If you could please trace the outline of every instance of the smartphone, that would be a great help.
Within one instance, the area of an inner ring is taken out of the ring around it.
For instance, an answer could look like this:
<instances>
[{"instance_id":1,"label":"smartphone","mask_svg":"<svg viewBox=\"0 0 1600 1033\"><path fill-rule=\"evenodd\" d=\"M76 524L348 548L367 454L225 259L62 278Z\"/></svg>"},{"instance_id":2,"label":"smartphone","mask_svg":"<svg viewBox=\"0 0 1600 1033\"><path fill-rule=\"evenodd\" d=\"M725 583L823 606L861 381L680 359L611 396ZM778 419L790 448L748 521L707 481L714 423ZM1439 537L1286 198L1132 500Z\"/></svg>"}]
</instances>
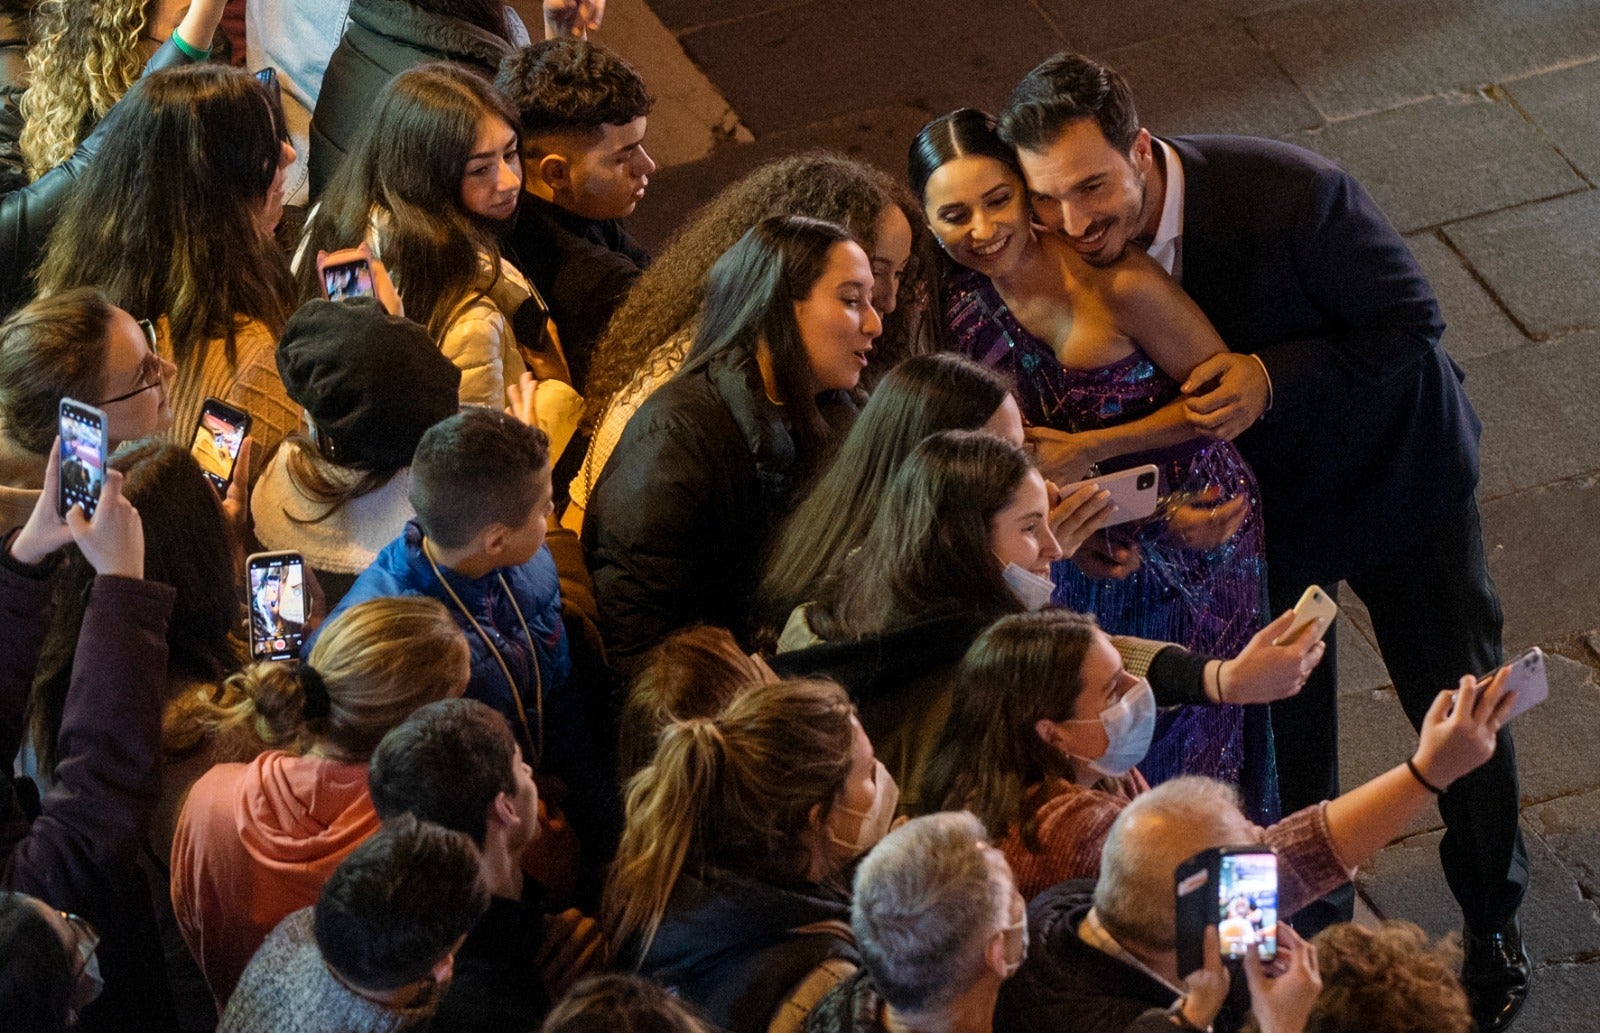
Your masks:
<instances>
[{"instance_id":1,"label":"smartphone","mask_svg":"<svg viewBox=\"0 0 1600 1033\"><path fill-rule=\"evenodd\" d=\"M1215 883L1218 850L1210 849L1197 854L1181 863L1175 871L1176 919L1176 942L1179 978L1204 967L1204 931L1215 922Z\"/></svg>"},{"instance_id":2,"label":"smartphone","mask_svg":"<svg viewBox=\"0 0 1600 1033\"><path fill-rule=\"evenodd\" d=\"M1504 685L1506 689L1515 693L1515 698L1506 720L1514 718L1546 700L1549 694L1549 690L1544 653L1535 645L1504 666L1508 671Z\"/></svg>"},{"instance_id":3,"label":"smartphone","mask_svg":"<svg viewBox=\"0 0 1600 1033\"><path fill-rule=\"evenodd\" d=\"M357 297L374 297L376 293L372 268L367 258L352 250L344 250L327 255L318 265L325 296L330 300L340 300Z\"/></svg>"},{"instance_id":4,"label":"smartphone","mask_svg":"<svg viewBox=\"0 0 1600 1033\"><path fill-rule=\"evenodd\" d=\"M1158 505L1160 490L1160 476L1158 468L1152 463L1069 484L1060 490L1063 497L1088 484L1095 484L1100 489L1110 492L1114 509L1107 527L1147 518L1154 513Z\"/></svg>"},{"instance_id":5,"label":"smartphone","mask_svg":"<svg viewBox=\"0 0 1600 1033\"><path fill-rule=\"evenodd\" d=\"M109 449L105 415L101 409L64 397L59 404L60 461L59 465L58 510L63 518L74 505L80 505L86 517L93 517L103 487Z\"/></svg>"},{"instance_id":6,"label":"smartphone","mask_svg":"<svg viewBox=\"0 0 1600 1033\"><path fill-rule=\"evenodd\" d=\"M249 433L251 418L247 413L209 396L204 402L191 445L191 452L201 469L220 496L225 496L245 436Z\"/></svg>"},{"instance_id":7,"label":"smartphone","mask_svg":"<svg viewBox=\"0 0 1600 1033\"><path fill-rule=\"evenodd\" d=\"M1294 640L1307 625L1316 624L1313 634L1314 639L1321 639L1332 625L1339 612L1338 606L1330 596L1316 584L1307 588L1293 609L1294 619L1288 631L1274 641L1273 645L1282 646Z\"/></svg>"},{"instance_id":8,"label":"smartphone","mask_svg":"<svg viewBox=\"0 0 1600 1033\"><path fill-rule=\"evenodd\" d=\"M250 647L253 660L280 660L297 659L304 640L307 600L305 588L303 559L299 553L284 551L252 554L247 561L247 595L250 617Z\"/></svg>"},{"instance_id":9,"label":"smartphone","mask_svg":"<svg viewBox=\"0 0 1600 1033\"><path fill-rule=\"evenodd\" d=\"M1262 961L1269 962L1276 958L1278 880L1277 857L1272 850L1258 846L1226 849L1219 851L1216 884L1217 924L1220 947L1224 959L1241 959L1253 945Z\"/></svg>"}]
</instances>

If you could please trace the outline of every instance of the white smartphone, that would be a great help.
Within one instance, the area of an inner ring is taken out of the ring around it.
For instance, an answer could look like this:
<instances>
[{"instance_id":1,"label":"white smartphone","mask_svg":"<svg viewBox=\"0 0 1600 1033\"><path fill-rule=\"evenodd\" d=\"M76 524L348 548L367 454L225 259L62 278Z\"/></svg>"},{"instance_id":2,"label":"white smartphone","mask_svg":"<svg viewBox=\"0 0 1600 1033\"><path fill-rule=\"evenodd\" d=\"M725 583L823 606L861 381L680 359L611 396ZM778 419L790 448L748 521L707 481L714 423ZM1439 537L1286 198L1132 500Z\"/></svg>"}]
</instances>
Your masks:
<instances>
[{"instance_id":1,"label":"white smartphone","mask_svg":"<svg viewBox=\"0 0 1600 1033\"><path fill-rule=\"evenodd\" d=\"M1308 624L1316 624L1313 634L1315 640L1320 640L1332 625L1338 614L1338 606L1330 596L1316 584L1306 589L1294 608L1294 619L1289 630L1273 642L1274 646L1282 646L1294 640Z\"/></svg>"},{"instance_id":2,"label":"white smartphone","mask_svg":"<svg viewBox=\"0 0 1600 1033\"><path fill-rule=\"evenodd\" d=\"M1069 484L1059 490L1064 498L1084 485L1093 484L1100 489L1110 492L1114 508L1112 517L1106 527L1147 518L1155 512L1159 501L1160 477L1158 468L1152 463Z\"/></svg>"},{"instance_id":3,"label":"white smartphone","mask_svg":"<svg viewBox=\"0 0 1600 1033\"><path fill-rule=\"evenodd\" d=\"M1506 720L1515 718L1548 698L1549 690L1544 653L1536 645L1503 666L1507 671L1504 688L1515 693L1515 698Z\"/></svg>"}]
</instances>

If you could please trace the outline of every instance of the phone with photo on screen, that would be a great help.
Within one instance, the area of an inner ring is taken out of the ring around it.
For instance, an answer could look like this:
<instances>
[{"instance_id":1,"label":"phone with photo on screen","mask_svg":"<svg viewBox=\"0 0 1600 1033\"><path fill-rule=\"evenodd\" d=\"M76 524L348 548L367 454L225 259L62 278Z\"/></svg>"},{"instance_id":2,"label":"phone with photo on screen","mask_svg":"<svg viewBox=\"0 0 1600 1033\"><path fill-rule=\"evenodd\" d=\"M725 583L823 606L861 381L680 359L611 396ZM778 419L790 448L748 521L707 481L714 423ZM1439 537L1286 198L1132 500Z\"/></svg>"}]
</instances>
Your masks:
<instances>
[{"instance_id":1,"label":"phone with photo on screen","mask_svg":"<svg viewBox=\"0 0 1600 1033\"><path fill-rule=\"evenodd\" d=\"M1253 945L1262 961L1275 960L1277 943L1278 870L1276 853L1258 846L1222 849L1218 853L1216 888L1217 921L1219 941L1223 958L1241 959Z\"/></svg>"},{"instance_id":2,"label":"phone with photo on screen","mask_svg":"<svg viewBox=\"0 0 1600 1033\"><path fill-rule=\"evenodd\" d=\"M69 398L63 398L59 405L60 458L58 484L58 511L64 518L73 505L80 505L86 517L93 517L104 482L109 450L104 411Z\"/></svg>"},{"instance_id":3,"label":"phone with photo on screen","mask_svg":"<svg viewBox=\"0 0 1600 1033\"><path fill-rule=\"evenodd\" d=\"M356 249L345 249L320 256L317 264L320 279L326 299L335 301L358 297L376 297L376 291L371 263L365 254Z\"/></svg>"},{"instance_id":4,"label":"phone with photo on screen","mask_svg":"<svg viewBox=\"0 0 1600 1033\"><path fill-rule=\"evenodd\" d=\"M248 435L251 421L250 414L209 396L204 402L191 445L191 452L206 477L220 496L225 497L244 438Z\"/></svg>"},{"instance_id":5,"label":"phone with photo on screen","mask_svg":"<svg viewBox=\"0 0 1600 1033\"><path fill-rule=\"evenodd\" d=\"M297 660L303 643L308 600L305 588L303 559L299 553L284 551L252 554L247 561L247 595L250 619L250 644L252 660Z\"/></svg>"}]
</instances>

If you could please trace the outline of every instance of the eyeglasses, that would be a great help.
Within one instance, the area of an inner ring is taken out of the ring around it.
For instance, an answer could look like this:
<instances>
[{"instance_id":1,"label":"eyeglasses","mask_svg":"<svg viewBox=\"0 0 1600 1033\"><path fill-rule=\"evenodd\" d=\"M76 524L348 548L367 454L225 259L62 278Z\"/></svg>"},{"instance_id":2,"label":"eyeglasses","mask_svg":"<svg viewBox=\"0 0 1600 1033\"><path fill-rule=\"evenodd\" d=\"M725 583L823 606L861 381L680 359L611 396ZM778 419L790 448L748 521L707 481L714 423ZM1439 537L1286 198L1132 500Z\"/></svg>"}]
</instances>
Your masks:
<instances>
[{"instance_id":1,"label":"eyeglasses","mask_svg":"<svg viewBox=\"0 0 1600 1033\"><path fill-rule=\"evenodd\" d=\"M87 920L75 914L60 910L58 913L71 931L74 938L72 953L75 959L75 965L72 975L74 983L79 978L88 966L101 941L100 935Z\"/></svg>"},{"instance_id":2,"label":"eyeglasses","mask_svg":"<svg viewBox=\"0 0 1600 1033\"><path fill-rule=\"evenodd\" d=\"M148 349L140 364L138 384L142 385L121 395L99 402L98 407L103 407L132 398L146 391L163 387L163 364L157 349L158 338L152 321L139 319L138 324L145 337Z\"/></svg>"}]
</instances>

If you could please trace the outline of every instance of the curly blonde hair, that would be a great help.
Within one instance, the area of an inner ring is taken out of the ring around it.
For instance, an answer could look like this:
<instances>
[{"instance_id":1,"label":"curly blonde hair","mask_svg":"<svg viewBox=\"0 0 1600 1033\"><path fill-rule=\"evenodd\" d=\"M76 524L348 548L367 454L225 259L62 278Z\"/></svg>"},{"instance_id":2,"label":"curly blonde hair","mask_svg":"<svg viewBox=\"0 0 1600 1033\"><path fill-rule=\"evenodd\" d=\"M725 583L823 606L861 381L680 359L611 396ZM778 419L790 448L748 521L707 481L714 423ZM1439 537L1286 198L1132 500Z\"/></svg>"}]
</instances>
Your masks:
<instances>
[{"instance_id":1,"label":"curly blonde hair","mask_svg":"<svg viewBox=\"0 0 1600 1033\"><path fill-rule=\"evenodd\" d=\"M19 141L29 176L35 179L70 157L87 132L123 96L140 75L146 60L138 47L147 24L148 0L39 0L33 16L34 41L28 53L29 87L22 98L21 109L25 122Z\"/></svg>"}]
</instances>

